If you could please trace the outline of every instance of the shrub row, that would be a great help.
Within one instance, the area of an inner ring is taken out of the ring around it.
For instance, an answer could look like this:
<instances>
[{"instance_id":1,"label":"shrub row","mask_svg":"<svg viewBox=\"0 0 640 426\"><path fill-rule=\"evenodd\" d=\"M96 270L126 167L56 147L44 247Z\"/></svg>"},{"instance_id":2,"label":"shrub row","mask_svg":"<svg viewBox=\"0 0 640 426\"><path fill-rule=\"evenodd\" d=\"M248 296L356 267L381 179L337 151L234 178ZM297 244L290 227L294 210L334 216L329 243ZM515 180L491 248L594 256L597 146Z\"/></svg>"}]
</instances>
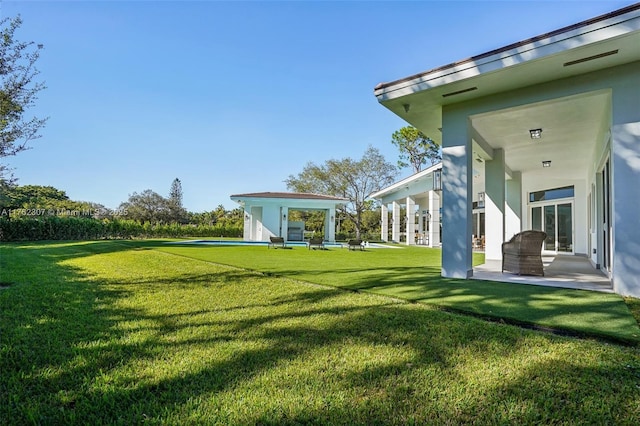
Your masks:
<instances>
[{"instance_id":1,"label":"shrub row","mask_svg":"<svg viewBox=\"0 0 640 426\"><path fill-rule=\"evenodd\" d=\"M380 241L380 232L362 232L359 238L364 241ZM355 232L336 232L335 237L336 241L346 241L355 238L356 236Z\"/></svg>"},{"instance_id":2,"label":"shrub row","mask_svg":"<svg viewBox=\"0 0 640 426\"><path fill-rule=\"evenodd\" d=\"M131 220L107 219L101 220L88 218L72 217L45 216L39 217L0 218L0 241L73 240L115 239L130 238L172 238L195 237L242 237L243 229L234 226L210 225L154 224L149 223L141 224Z\"/></svg>"}]
</instances>

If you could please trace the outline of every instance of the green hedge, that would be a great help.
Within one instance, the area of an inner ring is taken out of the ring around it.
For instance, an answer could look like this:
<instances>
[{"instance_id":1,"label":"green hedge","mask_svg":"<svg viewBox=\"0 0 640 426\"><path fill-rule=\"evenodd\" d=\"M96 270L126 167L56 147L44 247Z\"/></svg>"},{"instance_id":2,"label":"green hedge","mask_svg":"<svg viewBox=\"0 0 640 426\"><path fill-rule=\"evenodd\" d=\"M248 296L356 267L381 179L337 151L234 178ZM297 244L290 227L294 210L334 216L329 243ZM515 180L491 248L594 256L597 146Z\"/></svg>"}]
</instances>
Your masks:
<instances>
[{"instance_id":1,"label":"green hedge","mask_svg":"<svg viewBox=\"0 0 640 426\"><path fill-rule=\"evenodd\" d=\"M223 226L167 224L143 224L130 220L100 220L88 218L46 216L48 217L38 217L0 218L0 241L71 240L83 240L133 238L172 238L195 237L241 237L243 232L242 228L231 226Z\"/></svg>"},{"instance_id":2,"label":"green hedge","mask_svg":"<svg viewBox=\"0 0 640 426\"><path fill-rule=\"evenodd\" d=\"M362 232L360 238L364 241L380 241L380 232ZM336 241L345 241L356 238L355 232L336 232L335 237Z\"/></svg>"}]
</instances>

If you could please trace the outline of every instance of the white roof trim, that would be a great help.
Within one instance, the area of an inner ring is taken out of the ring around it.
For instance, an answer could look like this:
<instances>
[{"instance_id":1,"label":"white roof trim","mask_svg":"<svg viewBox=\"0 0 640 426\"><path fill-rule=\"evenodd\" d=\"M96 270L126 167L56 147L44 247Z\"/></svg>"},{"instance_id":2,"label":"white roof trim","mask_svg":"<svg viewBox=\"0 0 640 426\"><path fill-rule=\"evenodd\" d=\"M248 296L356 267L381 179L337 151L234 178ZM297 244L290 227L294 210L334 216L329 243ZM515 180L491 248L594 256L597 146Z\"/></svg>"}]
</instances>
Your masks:
<instances>
[{"instance_id":1,"label":"white roof trim","mask_svg":"<svg viewBox=\"0 0 640 426\"><path fill-rule=\"evenodd\" d=\"M377 87L374 92L380 102L465 80L474 77L516 65L550 56L562 52L615 38L640 29L640 9L636 9L627 13L600 20L584 26L570 27L567 31L555 34L549 37L541 36L528 43L524 42L511 49L505 50L498 49L496 54L479 55L477 60L466 60L421 74Z\"/></svg>"},{"instance_id":2,"label":"white roof trim","mask_svg":"<svg viewBox=\"0 0 640 426\"><path fill-rule=\"evenodd\" d=\"M402 188L411 183L418 180L431 174L437 170L442 169L442 163L440 162L426 169L414 174L395 183L381 190L370 195L368 198L379 199Z\"/></svg>"}]
</instances>

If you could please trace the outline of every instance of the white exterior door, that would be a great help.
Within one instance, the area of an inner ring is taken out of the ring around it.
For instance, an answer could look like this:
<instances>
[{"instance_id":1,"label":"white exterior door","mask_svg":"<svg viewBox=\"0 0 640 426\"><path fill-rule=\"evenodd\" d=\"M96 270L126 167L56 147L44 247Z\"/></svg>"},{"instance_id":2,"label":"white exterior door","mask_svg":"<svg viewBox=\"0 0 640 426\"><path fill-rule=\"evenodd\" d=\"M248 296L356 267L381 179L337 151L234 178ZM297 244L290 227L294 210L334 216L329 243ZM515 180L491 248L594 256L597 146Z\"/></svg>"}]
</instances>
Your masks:
<instances>
[{"instance_id":1,"label":"white exterior door","mask_svg":"<svg viewBox=\"0 0 640 426\"><path fill-rule=\"evenodd\" d=\"M542 230L548 235L543 244L543 251L555 253L574 253L574 243L575 237L574 235L573 200L567 200L565 201L556 201L552 203L541 203L531 206L531 228L537 230Z\"/></svg>"}]
</instances>

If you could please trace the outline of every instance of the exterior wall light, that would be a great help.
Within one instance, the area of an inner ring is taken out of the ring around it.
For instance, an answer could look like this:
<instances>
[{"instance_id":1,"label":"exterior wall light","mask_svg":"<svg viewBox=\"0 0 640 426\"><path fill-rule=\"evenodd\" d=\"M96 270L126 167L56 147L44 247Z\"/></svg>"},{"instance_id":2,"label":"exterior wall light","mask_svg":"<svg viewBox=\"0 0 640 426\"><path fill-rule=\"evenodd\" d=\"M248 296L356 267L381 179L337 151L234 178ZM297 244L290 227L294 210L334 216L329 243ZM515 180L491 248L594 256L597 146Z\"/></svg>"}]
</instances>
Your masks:
<instances>
[{"instance_id":1,"label":"exterior wall light","mask_svg":"<svg viewBox=\"0 0 640 426\"><path fill-rule=\"evenodd\" d=\"M485 206L485 192L479 192L478 194L478 198L477 207L480 208L484 208Z\"/></svg>"},{"instance_id":2,"label":"exterior wall light","mask_svg":"<svg viewBox=\"0 0 640 426\"><path fill-rule=\"evenodd\" d=\"M551 161L549 160L544 160L546 161L542 161L542 166L545 168L551 167Z\"/></svg>"},{"instance_id":3,"label":"exterior wall light","mask_svg":"<svg viewBox=\"0 0 640 426\"><path fill-rule=\"evenodd\" d=\"M539 139L541 138L542 130L541 128L537 129L533 129L529 130L531 139Z\"/></svg>"},{"instance_id":4,"label":"exterior wall light","mask_svg":"<svg viewBox=\"0 0 640 426\"><path fill-rule=\"evenodd\" d=\"M433 173L433 188L431 188L435 191L441 191L442 189L442 170L435 170Z\"/></svg>"}]
</instances>

